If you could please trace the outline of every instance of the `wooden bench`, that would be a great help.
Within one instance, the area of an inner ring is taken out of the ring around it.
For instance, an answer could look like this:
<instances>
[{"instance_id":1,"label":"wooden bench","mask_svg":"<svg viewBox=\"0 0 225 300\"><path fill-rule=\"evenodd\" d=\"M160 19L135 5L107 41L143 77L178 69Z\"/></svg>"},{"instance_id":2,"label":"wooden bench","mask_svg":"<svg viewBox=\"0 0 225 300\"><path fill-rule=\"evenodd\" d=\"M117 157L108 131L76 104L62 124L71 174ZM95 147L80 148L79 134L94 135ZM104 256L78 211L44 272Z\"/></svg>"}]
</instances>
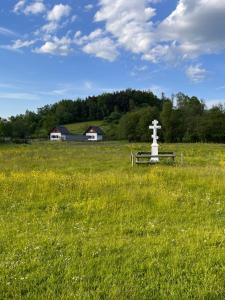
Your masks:
<instances>
[{"instance_id":1,"label":"wooden bench","mask_svg":"<svg viewBox=\"0 0 225 300\"><path fill-rule=\"evenodd\" d=\"M139 152L135 153L131 153L131 158L132 166L134 166L134 163L139 164L154 164L157 162L151 161L151 158L172 158L173 161L175 161L176 153L174 152L159 152L159 154L157 155L151 155L151 152Z\"/></svg>"}]
</instances>

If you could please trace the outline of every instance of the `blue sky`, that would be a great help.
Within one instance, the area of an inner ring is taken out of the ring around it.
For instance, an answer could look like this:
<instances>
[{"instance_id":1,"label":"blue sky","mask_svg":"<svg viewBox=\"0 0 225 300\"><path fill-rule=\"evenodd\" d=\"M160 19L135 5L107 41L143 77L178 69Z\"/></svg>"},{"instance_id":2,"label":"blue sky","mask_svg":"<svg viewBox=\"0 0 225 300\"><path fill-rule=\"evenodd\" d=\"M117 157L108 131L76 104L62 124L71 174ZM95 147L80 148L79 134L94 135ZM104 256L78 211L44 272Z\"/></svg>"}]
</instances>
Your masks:
<instances>
[{"instance_id":1,"label":"blue sky","mask_svg":"<svg viewBox=\"0 0 225 300\"><path fill-rule=\"evenodd\" d=\"M57 1L47 0L7 0L0 3L0 116L4 117L24 113L27 109L34 110L47 104L53 103L62 99L74 99L105 92L130 88L149 89L158 94L163 91L169 96L180 91L204 99L208 106L219 103L225 103L225 30L225 0L97 0L61 0Z\"/></svg>"}]
</instances>

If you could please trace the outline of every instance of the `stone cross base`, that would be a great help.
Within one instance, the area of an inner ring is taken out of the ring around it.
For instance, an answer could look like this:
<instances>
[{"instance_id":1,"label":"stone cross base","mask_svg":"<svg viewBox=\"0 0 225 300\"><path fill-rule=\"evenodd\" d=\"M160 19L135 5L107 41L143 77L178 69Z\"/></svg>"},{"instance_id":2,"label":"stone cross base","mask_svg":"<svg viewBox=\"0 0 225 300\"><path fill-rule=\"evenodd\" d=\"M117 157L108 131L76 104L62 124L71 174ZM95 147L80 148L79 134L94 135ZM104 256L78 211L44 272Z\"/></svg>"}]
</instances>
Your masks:
<instances>
[{"instance_id":1,"label":"stone cross base","mask_svg":"<svg viewBox=\"0 0 225 300\"><path fill-rule=\"evenodd\" d=\"M159 148L158 144L152 144L151 149L151 155L154 155L152 156L157 155L158 155L158 146ZM159 158L158 157L154 157L149 160L152 162L159 162Z\"/></svg>"}]
</instances>

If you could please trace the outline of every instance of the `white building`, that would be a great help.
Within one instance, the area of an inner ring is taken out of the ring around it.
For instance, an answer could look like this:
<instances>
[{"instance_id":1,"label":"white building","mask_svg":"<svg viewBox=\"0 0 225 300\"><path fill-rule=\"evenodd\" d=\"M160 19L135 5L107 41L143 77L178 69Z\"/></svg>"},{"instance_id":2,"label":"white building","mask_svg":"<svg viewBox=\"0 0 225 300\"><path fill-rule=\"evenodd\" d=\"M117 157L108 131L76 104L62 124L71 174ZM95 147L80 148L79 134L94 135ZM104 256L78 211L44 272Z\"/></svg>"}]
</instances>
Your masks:
<instances>
[{"instance_id":1,"label":"white building","mask_svg":"<svg viewBox=\"0 0 225 300\"><path fill-rule=\"evenodd\" d=\"M85 134L87 138L88 136L88 141L102 141L103 139L103 132L101 128L96 126L91 126L84 132L84 136Z\"/></svg>"},{"instance_id":2,"label":"white building","mask_svg":"<svg viewBox=\"0 0 225 300\"><path fill-rule=\"evenodd\" d=\"M58 126L58 127L53 128L50 134L50 140L53 141L63 141L70 140L70 137L71 135L67 128L66 128L62 126Z\"/></svg>"}]
</instances>

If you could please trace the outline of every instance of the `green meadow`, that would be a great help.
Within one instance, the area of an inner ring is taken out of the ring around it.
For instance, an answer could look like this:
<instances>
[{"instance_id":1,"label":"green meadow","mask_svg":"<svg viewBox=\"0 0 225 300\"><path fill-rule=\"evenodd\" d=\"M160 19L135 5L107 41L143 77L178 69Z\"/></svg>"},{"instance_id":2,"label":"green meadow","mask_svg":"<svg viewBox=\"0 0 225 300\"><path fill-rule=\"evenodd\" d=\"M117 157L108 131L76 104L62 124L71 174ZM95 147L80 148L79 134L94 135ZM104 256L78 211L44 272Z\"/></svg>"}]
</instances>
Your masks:
<instances>
[{"instance_id":1,"label":"green meadow","mask_svg":"<svg viewBox=\"0 0 225 300\"><path fill-rule=\"evenodd\" d=\"M76 134L82 134L86 131L89 126L100 126L103 131L107 130L109 126L110 125L103 121L89 121L87 122L81 122L69 124L65 125L65 127L71 132L69 133Z\"/></svg>"},{"instance_id":2,"label":"green meadow","mask_svg":"<svg viewBox=\"0 0 225 300\"><path fill-rule=\"evenodd\" d=\"M177 156L175 165L166 160L156 165L131 167L130 156L131 151L149 150L151 144L130 144L123 142L106 142L94 144L62 143L42 142L29 145L0 145L0 299L114 299L118 300L131 299L225 299L225 146L214 144L169 144L161 146L161 150L175 151ZM183 164L179 157L183 154Z\"/></svg>"}]
</instances>

